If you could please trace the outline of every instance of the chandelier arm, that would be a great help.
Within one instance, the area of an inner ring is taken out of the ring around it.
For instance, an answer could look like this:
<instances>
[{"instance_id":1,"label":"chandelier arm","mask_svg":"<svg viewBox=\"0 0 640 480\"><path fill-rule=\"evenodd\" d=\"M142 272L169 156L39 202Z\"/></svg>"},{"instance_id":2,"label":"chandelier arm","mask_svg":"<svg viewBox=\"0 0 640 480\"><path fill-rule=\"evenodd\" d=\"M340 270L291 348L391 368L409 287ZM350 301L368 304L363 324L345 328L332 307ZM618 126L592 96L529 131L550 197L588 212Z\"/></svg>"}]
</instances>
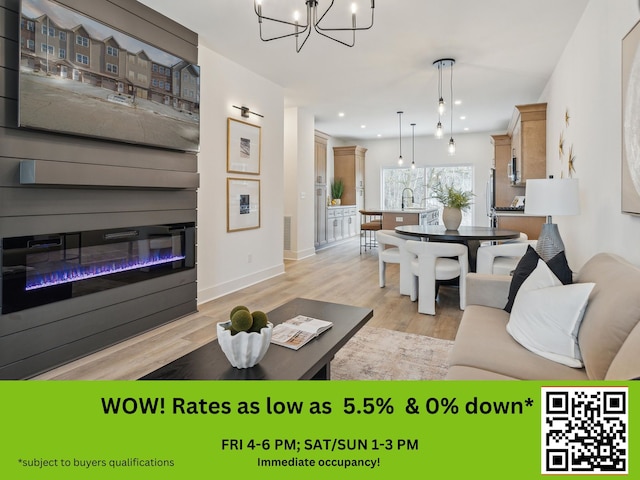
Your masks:
<instances>
[{"instance_id":1,"label":"chandelier arm","mask_svg":"<svg viewBox=\"0 0 640 480\"><path fill-rule=\"evenodd\" d=\"M346 42L331 36L327 34L320 30L319 31L317 27L315 29L318 34L329 39L341 44L349 47L353 47L355 44L355 32L354 30L352 42L348 43Z\"/></svg>"},{"instance_id":2,"label":"chandelier arm","mask_svg":"<svg viewBox=\"0 0 640 480\"><path fill-rule=\"evenodd\" d=\"M262 34L262 29L260 24L259 30L260 34L260 38L261 40L266 42L294 36L303 34L307 31L307 39L309 35L311 31L311 30L307 25L304 29L300 31L269 38L264 38Z\"/></svg>"},{"instance_id":3,"label":"chandelier arm","mask_svg":"<svg viewBox=\"0 0 640 480\"><path fill-rule=\"evenodd\" d=\"M307 29L304 30L308 32L307 33L304 39L300 45L298 47L298 35L296 35L296 53L299 53L309 37L311 33L311 28ZM305 31L301 32L304 33L304 32Z\"/></svg>"},{"instance_id":4,"label":"chandelier arm","mask_svg":"<svg viewBox=\"0 0 640 480\"><path fill-rule=\"evenodd\" d=\"M334 28L323 28L319 26L320 21L322 21L323 16L314 24L315 30L319 33L323 32L342 31L361 31L368 30L372 28L374 23L374 10L372 6L371 13L371 21L369 25L365 27L354 27L348 28L350 27Z\"/></svg>"}]
</instances>

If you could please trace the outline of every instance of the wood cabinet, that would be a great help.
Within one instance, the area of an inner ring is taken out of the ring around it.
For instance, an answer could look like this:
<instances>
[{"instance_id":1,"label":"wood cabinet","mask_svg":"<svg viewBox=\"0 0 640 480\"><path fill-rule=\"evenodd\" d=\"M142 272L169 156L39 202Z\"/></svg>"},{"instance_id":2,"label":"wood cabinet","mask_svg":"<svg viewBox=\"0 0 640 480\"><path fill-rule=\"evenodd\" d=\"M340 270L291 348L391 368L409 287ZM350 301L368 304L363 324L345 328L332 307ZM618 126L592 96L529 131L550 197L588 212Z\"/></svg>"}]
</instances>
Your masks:
<instances>
[{"instance_id":1,"label":"wood cabinet","mask_svg":"<svg viewBox=\"0 0 640 480\"><path fill-rule=\"evenodd\" d=\"M327 152L328 136L320 132L316 131L315 134L315 164L315 183L327 185Z\"/></svg>"},{"instance_id":2,"label":"wood cabinet","mask_svg":"<svg viewBox=\"0 0 640 480\"><path fill-rule=\"evenodd\" d=\"M546 178L546 103L533 104L516 106L508 130L511 140L511 154L516 160L516 177L514 184L524 186L527 179Z\"/></svg>"},{"instance_id":3,"label":"wood cabinet","mask_svg":"<svg viewBox=\"0 0 640 480\"><path fill-rule=\"evenodd\" d=\"M315 178L314 219L314 243L316 248L324 246L328 243L327 220L327 213L326 211L328 195L327 184L327 150L328 136L316 131L315 136L315 144L314 167Z\"/></svg>"},{"instance_id":4,"label":"wood cabinet","mask_svg":"<svg viewBox=\"0 0 640 480\"><path fill-rule=\"evenodd\" d=\"M338 179L342 179L344 186L344 192L341 201L343 205L355 205L358 211L364 208L365 193L364 178L366 148L359 146L348 146L344 147L334 147L334 180Z\"/></svg>"},{"instance_id":5,"label":"wood cabinet","mask_svg":"<svg viewBox=\"0 0 640 480\"><path fill-rule=\"evenodd\" d=\"M492 135L491 140L494 147L495 189L495 206L500 207L510 206L515 195L525 195L523 187L512 186L511 181L508 176L509 170L509 166L512 156L511 137L505 133L501 135Z\"/></svg>"},{"instance_id":6,"label":"wood cabinet","mask_svg":"<svg viewBox=\"0 0 640 480\"><path fill-rule=\"evenodd\" d=\"M528 235L529 240L537 240L543 225L546 221L546 217L529 216L514 214L509 215L498 215L497 220L497 228L520 231Z\"/></svg>"}]
</instances>

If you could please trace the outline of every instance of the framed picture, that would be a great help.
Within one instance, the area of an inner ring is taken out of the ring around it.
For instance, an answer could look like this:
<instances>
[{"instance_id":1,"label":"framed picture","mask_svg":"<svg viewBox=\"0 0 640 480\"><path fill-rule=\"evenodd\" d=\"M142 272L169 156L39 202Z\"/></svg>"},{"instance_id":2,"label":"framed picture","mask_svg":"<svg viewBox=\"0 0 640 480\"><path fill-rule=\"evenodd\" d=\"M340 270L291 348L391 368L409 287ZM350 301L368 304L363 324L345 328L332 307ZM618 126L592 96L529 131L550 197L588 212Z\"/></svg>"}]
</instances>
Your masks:
<instances>
[{"instance_id":1,"label":"framed picture","mask_svg":"<svg viewBox=\"0 0 640 480\"><path fill-rule=\"evenodd\" d=\"M260 174L261 146L261 127L231 118L228 118L227 127L228 127L227 150L227 171L231 173L256 174Z\"/></svg>"},{"instance_id":2,"label":"framed picture","mask_svg":"<svg viewBox=\"0 0 640 480\"><path fill-rule=\"evenodd\" d=\"M640 137L637 132L640 126L640 21L633 28L623 39L622 44L622 114L623 118L621 192L622 190L621 208L623 213L640 214Z\"/></svg>"},{"instance_id":3,"label":"framed picture","mask_svg":"<svg viewBox=\"0 0 640 480\"><path fill-rule=\"evenodd\" d=\"M255 179L235 178L227 178L227 232L255 229L260 227L260 180Z\"/></svg>"},{"instance_id":4,"label":"framed picture","mask_svg":"<svg viewBox=\"0 0 640 480\"><path fill-rule=\"evenodd\" d=\"M126 33L54 1L48 0L22 0L20 20L19 117L19 127L112 140L138 145L153 146L182 151L199 152L200 132L200 67L133 36L141 32ZM102 7L89 7L89 2L82 3L98 13Z\"/></svg>"}]
</instances>

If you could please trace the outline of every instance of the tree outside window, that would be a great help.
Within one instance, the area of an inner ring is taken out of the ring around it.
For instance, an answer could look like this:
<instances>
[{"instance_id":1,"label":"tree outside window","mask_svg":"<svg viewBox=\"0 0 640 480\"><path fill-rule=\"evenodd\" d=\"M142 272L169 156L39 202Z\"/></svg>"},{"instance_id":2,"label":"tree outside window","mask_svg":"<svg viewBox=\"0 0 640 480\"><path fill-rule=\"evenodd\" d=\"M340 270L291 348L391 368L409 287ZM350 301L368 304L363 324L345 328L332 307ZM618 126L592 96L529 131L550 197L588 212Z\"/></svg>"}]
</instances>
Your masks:
<instances>
[{"instance_id":1,"label":"tree outside window","mask_svg":"<svg viewBox=\"0 0 640 480\"><path fill-rule=\"evenodd\" d=\"M442 205L435 199L431 197L434 184L439 182L452 185L464 190L473 191L473 165L455 165L453 166L441 166L408 168L400 167L383 167L381 172L382 198L382 209L389 210L400 210L402 205L402 194L404 190L405 207L417 207L421 208L436 207L440 209L440 218L442 218ZM473 206L463 213L462 225L473 225ZM406 188L412 189L413 195L413 203L411 203L411 193Z\"/></svg>"}]
</instances>

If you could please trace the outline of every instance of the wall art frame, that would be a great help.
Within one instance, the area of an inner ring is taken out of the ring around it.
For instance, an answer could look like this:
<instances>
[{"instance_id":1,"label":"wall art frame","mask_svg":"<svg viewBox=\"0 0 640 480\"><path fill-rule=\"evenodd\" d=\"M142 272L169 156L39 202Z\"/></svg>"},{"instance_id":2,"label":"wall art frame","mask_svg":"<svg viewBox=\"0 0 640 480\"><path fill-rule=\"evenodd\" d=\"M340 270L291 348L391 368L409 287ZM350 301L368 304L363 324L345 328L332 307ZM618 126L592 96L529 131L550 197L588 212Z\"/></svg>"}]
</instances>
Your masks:
<instances>
[{"instance_id":1,"label":"wall art frame","mask_svg":"<svg viewBox=\"0 0 640 480\"><path fill-rule=\"evenodd\" d=\"M640 136L637 132L640 128L640 22L638 22L622 40L622 158L621 181L621 209L623 213L640 215Z\"/></svg>"},{"instance_id":2,"label":"wall art frame","mask_svg":"<svg viewBox=\"0 0 640 480\"><path fill-rule=\"evenodd\" d=\"M237 173L259 175L261 162L261 140L262 130L260 126L229 117L227 120L227 172L232 173Z\"/></svg>"},{"instance_id":3,"label":"wall art frame","mask_svg":"<svg viewBox=\"0 0 640 480\"><path fill-rule=\"evenodd\" d=\"M20 60L19 79L20 83L18 127L188 152L198 152L200 141L200 67L169 52L156 47L146 41L52 0L20 0Z\"/></svg>"},{"instance_id":4,"label":"wall art frame","mask_svg":"<svg viewBox=\"0 0 640 480\"><path fill-rule=\"evenodd\" d=\"M251 178L239 178L227 177L227 232L241 231L260 228L261 222L260 180Z\"/></svg>"}]
</instances>

